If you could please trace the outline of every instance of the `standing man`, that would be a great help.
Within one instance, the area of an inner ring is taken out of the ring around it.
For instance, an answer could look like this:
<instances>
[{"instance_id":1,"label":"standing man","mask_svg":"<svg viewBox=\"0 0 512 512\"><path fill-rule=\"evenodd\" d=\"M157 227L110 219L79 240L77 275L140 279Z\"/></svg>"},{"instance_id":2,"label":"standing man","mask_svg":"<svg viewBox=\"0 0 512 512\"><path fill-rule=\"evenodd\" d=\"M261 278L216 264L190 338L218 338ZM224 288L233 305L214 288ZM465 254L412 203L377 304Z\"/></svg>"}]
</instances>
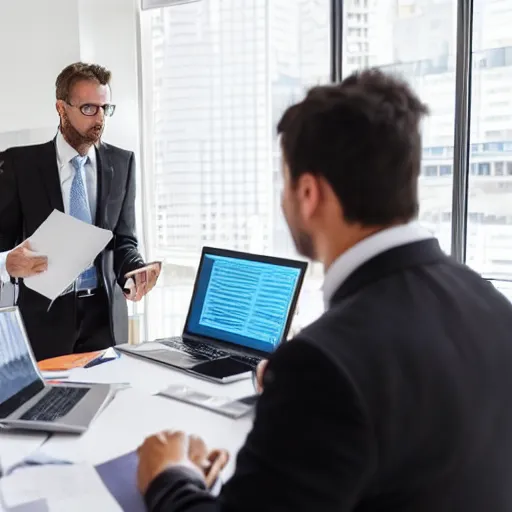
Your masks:
<instances>
[{"instance_id":1,"label":"standing man","mask_svg":"<svg viewBox=\"0 0 512 512\"><path fill-rule=\"evenodd\" d=\"M103 349L128 339L127 307L125 298L137 302L154 287L161 269L155 264L146 266L138 250L135 229L135 162L133 153L104 143L101 139L107 117L114 115L115 107L111 102L110 71L98 65L75 63L65 68L56 79L56 106L60 121L57 137L45 144L12 148L4 152L0 159L0 252L0 286L10 280L19 283L18 302L35 355L38 360L59 355ZM27 240L55 208L81 220L112 231L114 238L90 268L79 277L74 285L51 305L47 299L23 285L23 279L47 270L46 256L33 253Z\"/></svg>"},{"instance_id":2,"label":"standing man","mask_svg":"<svg viewBox=\"0 0 512 512\"><path fill-rule=\"evenodd\" d=\"M212 457L200 441L183 433L166 432L148 439L140 449L139 484L151 512L282 512L509 512L512 508L512 305L486 280L444 254L435 240L416 223L421 153L420 122L427 109L405 83L379 71L371 70L350 76L340 84L312 89L304 100L288 109L280 123L284 178L283 209L296 245L303 255L322 262L326 271L324 291L326 314L272 354L263 378L264 389L257 405L254 426L238 456L236 472L217 498L208 492L215 460L226 463L225 453Z\"/></svg>"}]
</instances>

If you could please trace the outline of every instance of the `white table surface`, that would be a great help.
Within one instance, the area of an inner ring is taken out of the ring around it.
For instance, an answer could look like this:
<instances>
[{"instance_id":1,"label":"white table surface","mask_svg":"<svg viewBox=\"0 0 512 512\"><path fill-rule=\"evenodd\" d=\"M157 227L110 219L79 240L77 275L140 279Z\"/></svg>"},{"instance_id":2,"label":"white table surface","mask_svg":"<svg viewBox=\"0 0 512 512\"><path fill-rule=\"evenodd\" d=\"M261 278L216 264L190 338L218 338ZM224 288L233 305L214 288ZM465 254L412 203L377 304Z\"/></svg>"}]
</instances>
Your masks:
<instances>
[{"instance_id":1,"label":"white table surface","mask_svg":"<svg viewBox=\"0 0 512 512\"><path fill-rule=\"evenodd\" d=\"M55 434L38 449L49 456L77 462L101 463L136 449L147 435L165 429L175 429L200 435L211 448L227 448L231 454L231 461L225 473L231 474L234 468L235 457L252 425L252 420L250 416L235 421L207 410L166 398L153 395L171 384L182 384L209 395L237 398L253 394L254 390L250 379L224 385L201 380L167 367L138 359L122 354L119 359L87 369L75 369L70 374L69 381L108 383L128 383L132 388L119 391L115 398L95 420L87 432L80 436ZM24 441L19 440L21 451Z\"/></svg>"}]
</instances>

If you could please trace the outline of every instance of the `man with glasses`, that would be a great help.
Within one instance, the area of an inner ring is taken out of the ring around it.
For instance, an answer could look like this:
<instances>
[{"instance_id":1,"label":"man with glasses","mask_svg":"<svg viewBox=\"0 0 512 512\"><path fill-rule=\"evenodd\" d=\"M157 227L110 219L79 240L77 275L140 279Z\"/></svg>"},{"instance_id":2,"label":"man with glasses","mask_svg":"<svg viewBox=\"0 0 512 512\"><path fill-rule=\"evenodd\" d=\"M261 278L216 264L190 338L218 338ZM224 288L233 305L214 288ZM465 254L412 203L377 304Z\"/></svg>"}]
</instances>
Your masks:
<instances>
[{"instance_id":1,"label":"man with glasses","mask_svg":"<svg viewBox=\"0 0 512 512\"><path fill-rule=\"evenodd\" d=\"M98 65L75 63L65 68L56 79L56 107L60 120L58 133L52 141L40 145L12 148L3 153L0 163L0 252L0 283L0 287L10 280L19 284L19 304L36 358L41 359L76 352L84 352L106 348L117 342L126 342L128 337L126 298L137 302L154 287L160 271L159 264L146 265L138 251L135 229L135 162L133 153L104 143L101 139L107 118L114 114L116 106L111 103L110 71ZM27 240L54 209L58 209L83 221L111 230L114 236L112 241L91 266L51 306L46 298L24 286L22 279L46 271L47 257L33 252Z\"/></svg>"}]
</instances>

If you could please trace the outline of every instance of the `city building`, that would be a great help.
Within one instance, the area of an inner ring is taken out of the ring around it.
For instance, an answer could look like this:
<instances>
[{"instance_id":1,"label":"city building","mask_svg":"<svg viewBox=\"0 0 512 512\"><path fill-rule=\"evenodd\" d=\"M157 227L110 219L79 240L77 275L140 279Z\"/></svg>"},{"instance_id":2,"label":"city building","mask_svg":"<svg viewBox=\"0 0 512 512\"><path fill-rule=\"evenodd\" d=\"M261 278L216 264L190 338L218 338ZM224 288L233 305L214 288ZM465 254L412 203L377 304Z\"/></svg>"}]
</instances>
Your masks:
<instances>
[{"instance_id":1,"label":"city building","mask_svg":"<svg viewBox=\"0 0 512 512\"><path fill-rule=\"evenodd\" d=\"M302 96L308 87L330 79L330 1L324 0L205 0L198 2L144 12L147 44L143 56L145 72L146 139L152 149L146 159L147 197L151 218L148 234L152 255L166 262L160 286L151 296L150 337L179 333L182 327L202 245L225 246L237 250L296 256L280 207L281 181L281 157L274 127L287 106ZM343 18L343 75L371 65L401 74L429 106L431 114L423 126L423 158L420 182L420 220L438 237L445 250L450 251L453 172L456 47L456 0L345 0ZM475 0L467 262L485 276L505 280L512 277L512 207L509 199L512 185L512 31L512 0ZM322 310L321 295L322 268L311 266L303 295L304 323Z\"/></svg>"},{"instance_id":2,"label":"city building","mask_svg":"<svg viewBox=\"0 0 512 512\"><path fill-rule=\"evenodd\" d=\"M275 126L284 109L303 95L308 86L327 81L330 75L330 2L326 0L211 0L148 11L145 20L148 31L144 66L151 76L145 94L149 141L153 149L146 160L146 168L150 169L148 203L151 215L149 238L153 256L166 262L160 285L151 295L151 316L160 320L150 323L150 337L178 333L183 325L201 247L207 245L222 246L237 250L297 257L280 209L281 165ZM321 269L312 266L314 279L310 279L306 288L319 293Z\"/></svg>"}]
</instances>

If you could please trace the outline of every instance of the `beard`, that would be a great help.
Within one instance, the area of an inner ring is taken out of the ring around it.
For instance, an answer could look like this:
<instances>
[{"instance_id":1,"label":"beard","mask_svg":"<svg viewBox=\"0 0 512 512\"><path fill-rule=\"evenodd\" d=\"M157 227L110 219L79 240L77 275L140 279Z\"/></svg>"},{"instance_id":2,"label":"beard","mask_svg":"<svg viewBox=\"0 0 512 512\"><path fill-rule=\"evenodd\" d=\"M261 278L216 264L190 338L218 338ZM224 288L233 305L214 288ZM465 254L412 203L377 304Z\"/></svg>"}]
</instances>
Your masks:
<instances>
[{"instance_id":1,"label":"beard","mask_svg":"<svg viewBox=\"0 0 512 512\"><path fill-rule=\"evenodd\" d=\"M61 120L61 130L63 135L69 144L75 149L82 148L85 146L90 146L98 143L103 132L104 124L98 123L89 128L85 134L80 133L71 123L66 113L63 113Z\"/></svg>"},{"instance_id":2,"label":"beard","mask_svg":"<svg viewBox=\"0 0 512 512\"><path fill-rule=\"evenodd\" d=\"M296 249L299 254L310 260L315 260L316 252L312 236L305 231L299 226L297 221L298 217L298 209L295 203L293 203L290 210L283 207L283 213Z\"/></svg>"},{"instance_id":3,"label":"beard","mask_svg":"<svg viewBox=\"0 0 512 512\"><path fill-rule=\"evenodd\" d=\"M315 260L316 254L312 237L307 233L300 229L289 229L296 249L299 254L310 260Z\"/></svg>"}]
</instances>

